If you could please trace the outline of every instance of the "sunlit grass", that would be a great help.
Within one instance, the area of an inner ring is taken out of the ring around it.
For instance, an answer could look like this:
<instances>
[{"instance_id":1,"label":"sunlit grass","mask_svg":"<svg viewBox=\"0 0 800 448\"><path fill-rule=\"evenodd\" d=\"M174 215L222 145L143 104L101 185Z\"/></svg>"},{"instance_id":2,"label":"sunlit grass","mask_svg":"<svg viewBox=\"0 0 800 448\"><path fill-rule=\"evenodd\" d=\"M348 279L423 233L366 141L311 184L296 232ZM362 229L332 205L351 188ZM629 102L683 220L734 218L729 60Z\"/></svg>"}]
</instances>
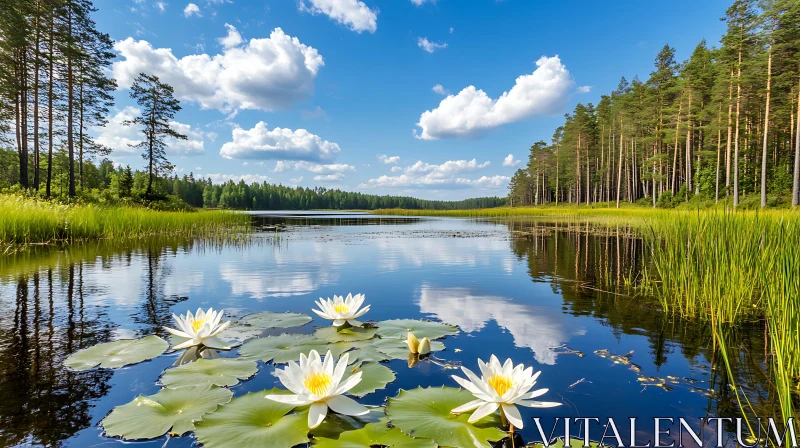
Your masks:
<instances>
[{"instance_id":1,"label":"sunlit grass","mask_svg":"<svg viewBox=\"0 0 800 448\"><path fill-rule=\"evenodd\" d=\"M137 238L156 235L176 235L201 236L230 231L234 228L243 228L249 223L250 217L244 214L222 211L201 211L197 212L157 211L135 206L102 206L90 204L80 205L65 205L13 195L0 195L0 248L17 247L21 245L63 243L70 243L98 239L120 239Z\"/></svg>"}]
</instances>

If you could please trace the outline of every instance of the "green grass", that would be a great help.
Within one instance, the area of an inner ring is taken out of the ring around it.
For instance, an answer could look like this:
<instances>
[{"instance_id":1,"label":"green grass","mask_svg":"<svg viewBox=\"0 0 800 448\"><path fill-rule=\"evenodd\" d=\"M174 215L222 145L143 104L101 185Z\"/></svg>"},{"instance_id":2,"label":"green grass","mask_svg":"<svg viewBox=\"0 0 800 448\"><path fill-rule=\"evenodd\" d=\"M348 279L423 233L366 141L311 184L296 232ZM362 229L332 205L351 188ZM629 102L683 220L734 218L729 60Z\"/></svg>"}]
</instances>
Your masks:
<instances>
[{"instance_id":1,"label":"green grass","mask_svg":"<svg viewBox=\"0 0 800 448\"><path fill-rule=\"evenodd\" d=\"M0 195L0 251L32 244L50 244L71 243L99 239L121 239L138 238L157 235L173 235L202 236L228 232L235 228L243 229L248 225L250 217L244 214L222 211L199 211L195 212L157 211L137 206L102 206L91 204L66 205L15 195Z\"/></svg>"}]
</instances>

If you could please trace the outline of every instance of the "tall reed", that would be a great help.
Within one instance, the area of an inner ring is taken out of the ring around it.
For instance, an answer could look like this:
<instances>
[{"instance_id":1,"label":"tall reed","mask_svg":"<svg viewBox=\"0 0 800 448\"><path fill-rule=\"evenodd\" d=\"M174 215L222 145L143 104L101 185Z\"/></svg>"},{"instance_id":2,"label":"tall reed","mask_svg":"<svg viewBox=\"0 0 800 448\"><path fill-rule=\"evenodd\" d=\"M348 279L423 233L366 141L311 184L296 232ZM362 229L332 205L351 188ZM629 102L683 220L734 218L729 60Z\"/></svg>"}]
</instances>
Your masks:
<instances>
[{"instance_id":1,"label":"tall reed","mask_svg":"<svg viewBox=\"0 0 800 448\"><path fill-rule=\"evenodd\" d=\"M251 218L244 214L222 211L178 212L155 211L143 207L127 206L65 205L13 195L0 195L0 246L82 241L101 238L122 239L156 235L179 234L197 236L208 235L248 225Z\"/></svg>"}]
</instances>

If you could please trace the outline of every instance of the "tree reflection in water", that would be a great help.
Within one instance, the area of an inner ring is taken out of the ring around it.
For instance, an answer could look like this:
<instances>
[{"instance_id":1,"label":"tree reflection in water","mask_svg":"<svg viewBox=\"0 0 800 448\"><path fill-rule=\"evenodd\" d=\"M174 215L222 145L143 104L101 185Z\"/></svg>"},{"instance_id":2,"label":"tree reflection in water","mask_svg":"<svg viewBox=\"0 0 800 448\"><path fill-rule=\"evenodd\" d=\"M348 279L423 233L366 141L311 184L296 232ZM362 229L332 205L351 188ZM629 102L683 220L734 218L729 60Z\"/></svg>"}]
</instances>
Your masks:
<instances>
[{"instance_id":1,"label":"tree reflection in water","mask_svg":"<svg viewBox=\"0 0 800 448\"><path fill-rule=\"evenodd\" d=\"M511 239L511 249L519 260L527 263L529 276L535 281L549 282L554 291L563 297L565 312L578 316L590 316L608 325L614 333L640 335L647 338L653 363L661 371L666 371L667 355L679 350L690 364L697 365L700 359L709 359L710 382L689 386L692 390L708 396L707 416L745 416L755 423L755 417L780 416L774 385L770 379L772 365L765 350L767 334L763 322L732 326L724 333L730 363L730 375L724 364L720 347L715 341L710 325L665 314L655 301L637 294L635 286L645 266L646 244L632 229L571 222L551 223L514 220L505 222L516 237ZM745 394L749 404L744 415L733 390L733 384ZM733 432L736 426L732 423L726 429Z\"/></svg>"}]
</instances>

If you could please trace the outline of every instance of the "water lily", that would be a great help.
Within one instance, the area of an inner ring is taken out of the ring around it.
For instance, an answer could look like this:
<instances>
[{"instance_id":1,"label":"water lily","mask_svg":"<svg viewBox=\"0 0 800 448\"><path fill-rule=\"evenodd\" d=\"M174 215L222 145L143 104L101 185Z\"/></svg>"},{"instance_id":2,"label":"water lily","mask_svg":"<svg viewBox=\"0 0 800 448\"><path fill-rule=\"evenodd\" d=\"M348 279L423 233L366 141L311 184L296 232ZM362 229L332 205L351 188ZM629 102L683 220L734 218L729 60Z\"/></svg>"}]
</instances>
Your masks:
<instances>
[{"instance_id":1,"label":"water lily","mask_svg":"<svg viewBox=\"0 0 800 448\"><path fill-rule=\"evenodd\" d=\"M452 375L453 379L465 389L472 393L477 399L453 409L451 413L461 413L475 410L468 420L472 423L500 409L503 415L513 427L523 428L523 421L516 405L539 408L547 408L561 405L561 403L535 401L531 400L546 393L548 389L531 390L541 372L533 373L532 367L525 368L522 363L514 366L510 358L502 366L496 356L492 355L488 364L478 360L482 376L478 378L473 372L462 366L462 370L469 379L466 379Z\"/></svg>"},{"instance_id":2,"label":"water lily","mask_svg":"<svg viewBox=\"0 0 800 448\"><path fill-rule=\"evenodd\" d=\"M326 417L329 408L337 413L353 416L365 415L370 411L352 399L342 395L358 384L361 380L362 372L358 372L341 382L348 365L348 353L343 354L336 364L330 350L326 354L323 361L316 350L311 350L308 356L301 354L299 365L293 361L289 361L288 366L282 370L276 370L276 375L284 386L295 395L266 395L267 399L296 406L311 405L308 414L308 425L311 430L320 425Z\"/></svg>"},{"instance_id":3,"label":"water lily","mask_svg":"<svg viewBox=\"0 0 800 448\"><path fill-rule=\"evenodd\" d=\"M165 330L178 337L188 339L174 347L173 350L178 350L194 346L203 345L210 348L225 350L229 350L232 348L229 343L216 337L231 325L230 321L220 324L224 311L214 311L212 307L206 312L199 308L194 315L190 311L185 315L176 316L174 313L173 318L180 330L173 329L168 327L164 327Z\"/></svg>"},{"instance_id":4,"label":"water lily","mask_svg":"<svg viewBox=\"0 0 800 448\"><path fill-rule=\"evenodd\" d=\"M411 353L421 356L427 355L431 350L431 344L429 338L424 337L421 341L417 339L413 333L409 332L408 337L406 342L408 346Z\"/></svg>"},{"instance_id":5,"label":"water lily","mask_svg":"<svg viewBox=\"0 0 800 448\"><path fill-rule=\"evenodd\" d=\"M319 306L320 310L314 309L312 311L321 317L333 321L333 326L339 327L347 323L354 326L361 325L355 319L363 315L370 310L370 305L360 308L366 297L362 294L358 294L354 296L350 293L346 298L334 295L334 300L321 298L315 303Z\"/></svg>"}]
</instances>

